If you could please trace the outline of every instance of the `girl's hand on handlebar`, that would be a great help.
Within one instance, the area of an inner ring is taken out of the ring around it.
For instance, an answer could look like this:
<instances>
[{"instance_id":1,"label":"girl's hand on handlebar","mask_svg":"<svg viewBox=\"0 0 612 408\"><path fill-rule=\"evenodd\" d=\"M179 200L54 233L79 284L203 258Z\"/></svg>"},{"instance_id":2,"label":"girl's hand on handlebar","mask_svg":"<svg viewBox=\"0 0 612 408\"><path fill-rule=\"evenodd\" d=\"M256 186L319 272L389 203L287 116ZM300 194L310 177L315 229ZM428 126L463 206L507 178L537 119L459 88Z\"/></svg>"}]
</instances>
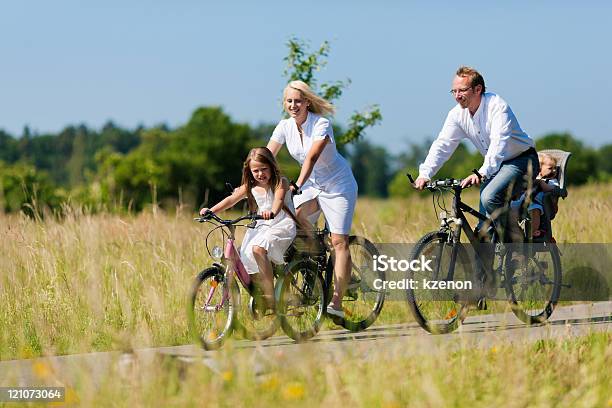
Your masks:
<instances>
[{"instance_id":1,"label":"girl's hand on handlebar","mask_svg":"<svg viewBox=\"0 0 612 408\"><path fill-rule=\"evenodd\" d=\"M271 211L262 211L262 213L260 214L263 219L266 220L273 219L274 217L274 213Z\"/></svg>"},{"instance_id":2,"label":"girl's hand on handlebar","mask_svg":"<svg viewBox=\"0 0 612 408\"><path fill-rule=\"evenodd\" d=\"M465 178L461 181L461 187L464 188L474 185L479 185L481 181L480 177L479 176L475 174L471 174Z\"/></svg>"},{"instance_id":3,"label":"girl's hand on handlebar","mask_svg":"<svg viewBox=\"0 0 612 408\"><path fill-rule=\"evenodd\" d=\"M202 216L208 215L206 214L210 212L210 209L205 207L206 208L202 208L199 213Z\"/></svg>"}]
</instances>

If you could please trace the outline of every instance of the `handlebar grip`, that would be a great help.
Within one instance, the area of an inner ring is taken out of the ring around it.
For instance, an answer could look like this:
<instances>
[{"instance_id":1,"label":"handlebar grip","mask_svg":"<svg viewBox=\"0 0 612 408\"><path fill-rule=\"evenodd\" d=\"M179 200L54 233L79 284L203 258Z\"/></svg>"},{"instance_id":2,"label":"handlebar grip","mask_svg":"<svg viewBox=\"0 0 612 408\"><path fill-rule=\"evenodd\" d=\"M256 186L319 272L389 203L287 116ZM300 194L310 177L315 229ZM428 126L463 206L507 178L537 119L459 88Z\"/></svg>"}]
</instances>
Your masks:
<instances>
[{"instance_id":1,"label":"handlebar grip","mask_svg":"<svg viewBox=\"0 0 612 408\"><path fill-rule=\"evenodd\" d=\"M290 180L290 185L294 187L293 195L298 195L302 194L302 192L301 190L293 180Z\"/></svg>"}]
</instances>

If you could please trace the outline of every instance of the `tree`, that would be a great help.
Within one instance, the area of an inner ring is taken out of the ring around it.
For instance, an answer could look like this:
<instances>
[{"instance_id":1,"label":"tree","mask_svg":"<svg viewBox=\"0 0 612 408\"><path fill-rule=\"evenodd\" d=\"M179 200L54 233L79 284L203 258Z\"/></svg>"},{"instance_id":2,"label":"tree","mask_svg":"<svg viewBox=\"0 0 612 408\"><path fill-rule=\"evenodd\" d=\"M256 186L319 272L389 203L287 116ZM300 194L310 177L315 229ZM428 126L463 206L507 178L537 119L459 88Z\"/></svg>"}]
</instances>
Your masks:
<instances>
[{"instance_id":1,"label":"tree","mask_svg":"<svg viewBox=\"0 0 612 408\"><path fill-rule=\"evenodd\" d=\"M8 163L12 163L16 161L19 157L18 144L17 140L7 133L0 129L0 160L4 161Z\"/></svg>"},{"instance_id":2,"label":"tree","mask_svg":"<svg viewBox=\"0 0 612 408\"><path fill-rule=\"evenodd\" d=\"M351 83L350 79L344 81L339 81L324 83L318 88L315 73L326 66L330 48L329 42L325 41L318 49L311 53L307 50L308 46L305 42L297 38L291 38L287 44L289 51L288 55L284 59L287 65L284 74L290 81L295 80L300 80L308 84L313 90L332 103L342 95L344 89ZM366 129L377 124L382 120L382 115L377 104L365 109L361 112L354 112L350 119L349 125L345 133L338 135L337 142L341 144L348 143L357 140L362 137Z\"/></svg>"},{"instance_id":3,"label":"tree","mask_svg":"<svg viewBox=\"0 0 612 408\"><path fill-rule=\"evenodd\" d=\"M609 179L612 175L612 144L602 146L599 150L598 155L598 163L599 177L605 180Z\"/></svg>"},{"instance_id":4,"label":"tree","mask_svg":"<svg viewBox=\"0 0 612 408\"><path fill-rule=\"evenodd\" d=\"M61 198L46 173L41 171L37 171L33 166L23 163L17 163L13 165L8 165L0 161L0 211L11 212L23 211L26 215L34 217L39 217L43 216L43 208L55 209L59 208Z\"/></svg>"},{"instance_id":5,"label":"tree","mask_svg":"<svg viewBox=\"0 0 612 408\"><path fill-rule=\"evenodd\" d=\"M159 128L142 132L142 144L124 156L107 155L103 167L110 177L106 176L107 186L112 179L112 191L115 197L119 195L124 197L124 202L131 202L134 209L138 210L148 203L162 203L168 207L180 197L183 202L192 206L211 203L225 196L225 182L229 182L236 186L240 183L242 163L248 152L252 141L250 129L247 125L233 123L220 107L203 107L195 110L187 124L173 131L166 131Z\"/></svg>"},{"instance_id":6,"label":"tree","mask_svg":"<svg viewBox=\"0 0 612 408\"><path fill-rule=\"evenodd\" d=\"M359 194L376 197L388 197L387 184L391 175L389 165L391 159L384 147L374 146L367 141L359 140L354 142L352 151L350 155L350 160L354 176L359 186Z\"/></svg>"}]
</instances>

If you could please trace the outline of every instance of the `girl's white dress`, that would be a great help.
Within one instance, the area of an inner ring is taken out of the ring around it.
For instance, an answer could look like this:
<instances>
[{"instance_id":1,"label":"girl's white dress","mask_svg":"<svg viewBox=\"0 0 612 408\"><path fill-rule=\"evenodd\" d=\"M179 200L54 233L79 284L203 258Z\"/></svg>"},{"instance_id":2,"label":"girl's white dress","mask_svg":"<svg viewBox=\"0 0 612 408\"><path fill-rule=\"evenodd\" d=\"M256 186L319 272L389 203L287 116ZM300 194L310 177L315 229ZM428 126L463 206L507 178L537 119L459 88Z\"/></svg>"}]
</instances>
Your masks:
<instances>
[{"instance_id":1,"label":"girl's white dress","mask_svg":"<svg viewBox=\"0 0 612 408\"><path fill-rule=\"evenodd\" d=\"M240 249L240 256L245 268L249 274L254 274L260 272L251 248L255 245L262 247L267 250L269 259L276 264L282 264L284 261L283 256L286 251L294 239L296 234L295 220L282 209L272 220L259 220L255 228L247 230ZM265 211L271 211L274 198L274 194L271 189L267 189L264 194L258 193L256 189L251 190L258 207L258 215ZM289 190L285 196L284 202L286 207L295 214L295 211Z\"/></svg>"}]
</instances>

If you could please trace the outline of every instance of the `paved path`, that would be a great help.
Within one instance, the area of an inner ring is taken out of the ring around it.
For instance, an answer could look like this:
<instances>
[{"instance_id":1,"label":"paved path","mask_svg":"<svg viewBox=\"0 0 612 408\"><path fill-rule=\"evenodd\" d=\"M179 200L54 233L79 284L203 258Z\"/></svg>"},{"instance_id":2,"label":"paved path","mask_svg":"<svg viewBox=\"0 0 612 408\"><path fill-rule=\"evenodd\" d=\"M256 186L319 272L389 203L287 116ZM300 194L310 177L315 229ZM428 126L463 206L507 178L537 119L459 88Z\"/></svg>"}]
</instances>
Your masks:
<instances>
[{"instance_id":1,"label":"paved path","mask_svg":"<svg viewBox=\"0 0 612 408\"><path fill-rule=\"evenodd\" d=\"M469 316L459 330L450 334L433 336L427 333L414 323L371 327L364 332L353 333L342 330L324 331L307 343L297 344L285 336L278 336L261 342L243 341L234 341L221 351L203 351L200 347L192 345L141 349L129 354L117 352L93 353L26 360L0 361L0 386L20 386L74 384L86 374L89 381L97 382L110 372L122 373L131 370L135 365L144 367L148 364L159 364L160 359L170 358L185 364L201 364L215 371L222 371L225 365L236 359L247 359L252 362L256 371L264 372L277 364L287 364L316 352L319 359L335 361L356 357L374 359L381 354L397 353L403 355L443 352L464 348L490 348L502 344L531 342L541 339L577 337L593 332L612 331L612 301L561 307L556 309L550 321L546 325L527 327L510 313ZM228 348L231 348L231 358L227 358Z\"/></svg>"}]
</instances>

